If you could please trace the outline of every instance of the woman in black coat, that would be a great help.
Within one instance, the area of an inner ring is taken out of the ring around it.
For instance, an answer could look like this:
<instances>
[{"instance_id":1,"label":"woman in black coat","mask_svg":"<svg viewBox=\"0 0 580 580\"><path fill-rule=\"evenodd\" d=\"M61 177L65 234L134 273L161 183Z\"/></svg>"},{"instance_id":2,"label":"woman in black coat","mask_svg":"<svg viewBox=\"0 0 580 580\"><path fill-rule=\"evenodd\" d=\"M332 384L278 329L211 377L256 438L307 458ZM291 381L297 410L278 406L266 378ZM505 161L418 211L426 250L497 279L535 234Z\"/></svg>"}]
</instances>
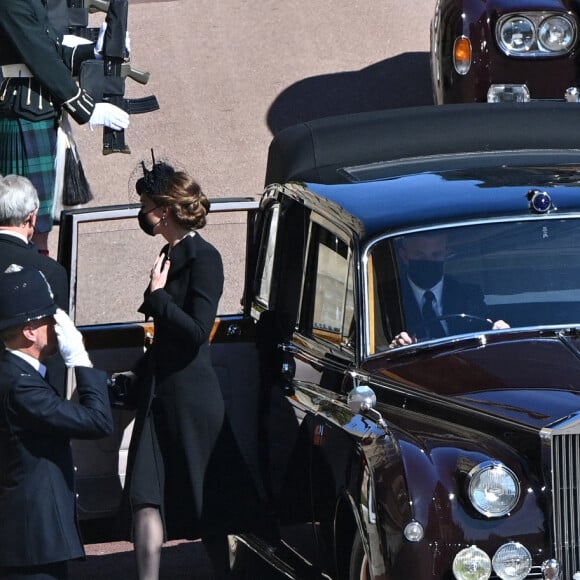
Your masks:
<instances>
[{"instance_id":1,"label":"woman in black coat","mask_svg":"<svg viewBox=\"0 0 580 580\"><path fill-rule=\"evenodd\" d=\"M202 537L210 554L217 552L215 536L204 522L212 519L207 517L208 507L204 487L220 487L220 470L213 471L211 459L231 442L219 383L211 364L209 340L224 282L222 260L217 250L196 232L205 225L209 204L199 185L184 172L174 170L168 163L154 163L150 171L143 165L143 176L135 183L142 205L138 222L147 235L161 234L168 242L154 263L144 301L139 310L155 321L155 340L136 371L141 377L136 422L130 449L128 479L125 491L131 507L133 525L132 529L139 579L158 579L162 542L170 539ZM220 548L225 546L226 536L223 530L219 536ZM228 575L224 565L224 571L216 571L216 576Z\"/></svg>"}]
</instances>

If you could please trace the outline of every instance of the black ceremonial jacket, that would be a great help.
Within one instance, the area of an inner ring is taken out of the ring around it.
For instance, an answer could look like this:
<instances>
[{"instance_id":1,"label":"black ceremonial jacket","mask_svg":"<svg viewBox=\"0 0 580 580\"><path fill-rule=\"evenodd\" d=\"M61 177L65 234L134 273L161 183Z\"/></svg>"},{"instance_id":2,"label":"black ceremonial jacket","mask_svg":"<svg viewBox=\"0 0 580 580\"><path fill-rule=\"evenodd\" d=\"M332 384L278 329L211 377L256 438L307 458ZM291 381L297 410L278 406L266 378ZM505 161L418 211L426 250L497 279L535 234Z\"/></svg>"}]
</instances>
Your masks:
<instances>
[{"instance_id":1,"label":"black ceremonial jacket","mask_svg":"<svg viewBox=\"0 0 580 580\"><path fill-rule=\"evenodd\" d=\"M84 557L84 549L77 527L73 464L70 443L71 438L97 439L111 433L113 427L105 372L93 368L75 367L79 403L61 398L32 366L8 350L0 360L0 567L39 565Z\"/></svg>"},{"instance_id":2,"label":"black ceremonial jacket","mask_svg":"<svg viewBox=\"0 0 580 580\"><path fill-rule=\"evenodd\" d=\"M83 123L88 121L94 109L95 103L91 96L79 87L73 76L78 74L80 65L83 61L94 57L94 44L81 45L74 48L62 46L62 37L49 22L47 9L43 0L0 0L0 65L17 64L25 64L30 70L35 78L5 79L0 90L0 114L6 116L12 115L33 121L49 119L58 115L61 106L78 122Z\"/></svg>"}]
</instances>

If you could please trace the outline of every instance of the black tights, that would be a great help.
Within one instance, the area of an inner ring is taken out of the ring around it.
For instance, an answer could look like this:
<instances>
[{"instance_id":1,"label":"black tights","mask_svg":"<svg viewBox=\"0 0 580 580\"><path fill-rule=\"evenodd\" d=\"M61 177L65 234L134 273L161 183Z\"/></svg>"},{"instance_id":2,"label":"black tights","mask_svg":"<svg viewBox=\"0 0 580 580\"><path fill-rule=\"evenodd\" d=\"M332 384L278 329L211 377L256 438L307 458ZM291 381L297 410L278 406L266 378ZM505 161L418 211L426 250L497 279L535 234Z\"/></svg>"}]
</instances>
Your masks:
<instances>
[{"instance_id":1,"label":"black tights","mask_svg":"<svg viewBox=\"0 0 580 580\"><path fill-rule=\"evenodd\" d=\"M137 571L139 580L158 580L159 575L161 552L164 534L163 531L163 525L158 506L138 506L134 511L133 520L134 550L136 559Z\"/></svg>"}]
</instances>

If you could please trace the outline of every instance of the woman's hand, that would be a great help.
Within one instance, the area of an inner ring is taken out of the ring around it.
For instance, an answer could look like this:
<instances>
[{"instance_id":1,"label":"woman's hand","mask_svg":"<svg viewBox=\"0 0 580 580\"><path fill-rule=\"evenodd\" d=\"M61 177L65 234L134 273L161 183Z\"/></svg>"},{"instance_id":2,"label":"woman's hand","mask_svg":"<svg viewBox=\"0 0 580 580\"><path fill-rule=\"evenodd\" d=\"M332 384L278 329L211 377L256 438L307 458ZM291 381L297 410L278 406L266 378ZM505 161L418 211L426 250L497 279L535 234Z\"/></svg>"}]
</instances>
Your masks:
<instances>
[{"instance_id":1,"label":"woman's hand","mask_svg":"<svg viewBox=\"0 0 580 580\"><path fill-rule=\"evenodd\" d=\"M152 292L165 287L165 286L170 265L170 261L165 254L160 254L156 259L150 274L150 280L151 278L149 289Z\"/></svg>"}]
</instances>

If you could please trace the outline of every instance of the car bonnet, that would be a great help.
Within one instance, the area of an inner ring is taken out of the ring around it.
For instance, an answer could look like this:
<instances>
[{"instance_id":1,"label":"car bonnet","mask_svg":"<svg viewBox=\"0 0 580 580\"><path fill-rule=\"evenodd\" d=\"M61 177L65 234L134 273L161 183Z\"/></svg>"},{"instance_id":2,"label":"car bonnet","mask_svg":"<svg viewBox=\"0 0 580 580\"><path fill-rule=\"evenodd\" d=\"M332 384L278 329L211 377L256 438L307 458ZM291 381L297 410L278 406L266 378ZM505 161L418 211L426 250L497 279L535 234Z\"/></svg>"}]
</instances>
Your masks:
<instances>
[{"instance_id":1,"label":"car bonnet","mask_svg":"<svg viewBox=\"0 0 580 580\"><path fill-rule=\"evenodd\" d=\"M475 410L539 428L547 426L580 410L580 338L560 333L507 332L490 339L484 344L474 339L466 339L430 347L393 351L367 361L363 367L381 382L395 383L419 396L421 391L470 407Z\"/></svg>"}]
</instances>

